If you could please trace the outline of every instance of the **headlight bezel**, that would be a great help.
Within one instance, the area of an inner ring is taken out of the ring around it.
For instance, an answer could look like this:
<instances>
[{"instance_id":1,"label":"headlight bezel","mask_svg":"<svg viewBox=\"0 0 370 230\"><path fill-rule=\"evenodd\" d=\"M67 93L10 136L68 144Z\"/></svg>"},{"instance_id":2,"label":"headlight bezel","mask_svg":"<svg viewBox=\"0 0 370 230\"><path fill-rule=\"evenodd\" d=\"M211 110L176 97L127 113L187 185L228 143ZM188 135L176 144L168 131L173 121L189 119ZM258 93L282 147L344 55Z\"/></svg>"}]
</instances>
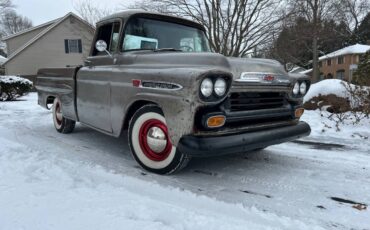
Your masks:
<instances>
[{"instance_id":1,"label":"headlight bezel","mask_svg":"<svg viewBox=\"0 0 370 230\"><path fill-rule=\"evenodd\" d=\"M301 95L304 95L302 96L306 95L307 91L307 83L304 81L300 83L299 91ZM302 90L303 87L304 90ZM303 91L305 92L302 92Z\"/></svg>"},{"instance_id":2,"label":"headlight bezel","mask_svg":"<svg viewBox=\"0 0 370 230\"><path fill-rule=\"evenodd\" d=\"M201 82L200 87L200 93L204 98L208 98L211 97L214 92L214 84L212 80L213 79L211 79L207 77L208 78L204 78ZM210 85L206 88L211 91L210 92L206 94L205 95L204 90L205 88L203 87L206 83L207 81Z\"/></svg>"},{"instance_id":3,"label":"headlight bezel","mask_svg":"<svg viewBox=\"0 0 370 230\"><path fill-rule=\"evenodd\" d=\"M204 76L201 81L200 79L199 86L199 97L201 101L206 102L210 102L208 103L214 102L218 102L224 99L228 94L230 87L231 87L232 75L226 74L211 74ZM212 81L213 85L212 89L212 93L210 96L206 97L202 92L202 84L206 79L210 79ZM222 95L218 95L215 91L216 81L222 79L225 83L225 90L223 94Z\"/></svg>"},{"instance_id":4,"label":"headlight bezel","mask_svg":"<svg viewBox=\"0 0 370 230\"><path fill-rule=\"evenodd\" d=\"M225 79L220 77L216 79L214 83L214 92L218 97L222 97L226 94L227 88L227 83ZM221 92L219 94L218 90L221 88L223 88Z\"/></svg>"},{"instance_id":5,"label":"headlight bezel","mask_svg":"<svg viewBox=\"0 0 370 230\"><path fill-rule=\"evenodd\" d=\"M300 83L298 82L296 82L293 87L292 91L293 95L298 96L300 92Z\"/></svg>"},{"instance_id":6,"label":"headlight bezel","mask_svg":"<svg viewBox=\"0 0 370 230\"><path fill-rule=\"evenodd\" d=\"M309 90L310 86L310 81L306 80L297 80L294 84L291 89L291 97L294 98L299 99L297 98L302 98L306 95ZM304 83L305 85L305 91L303 92L301 91L301 87Z\"/></svg>"}]
</instances>

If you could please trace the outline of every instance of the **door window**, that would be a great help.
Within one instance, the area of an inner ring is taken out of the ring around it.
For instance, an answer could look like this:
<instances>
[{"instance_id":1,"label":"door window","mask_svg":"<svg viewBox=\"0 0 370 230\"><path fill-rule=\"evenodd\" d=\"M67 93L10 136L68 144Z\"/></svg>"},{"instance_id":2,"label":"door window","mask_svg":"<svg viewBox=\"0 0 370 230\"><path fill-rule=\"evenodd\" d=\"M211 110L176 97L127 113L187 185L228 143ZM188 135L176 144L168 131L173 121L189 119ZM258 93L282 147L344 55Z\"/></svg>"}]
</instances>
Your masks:
<instances>
[{"instance_id":1,"label":"door window","mask_svg":"<svg viewBox=\"0 0 370 230\"><path fill-rule=\"evenodd\" d=\"M112 52L116 52L118 47L120 31L120 24L119 22L115 22L113 25L112 37L111 38L111 43L109 51Z\"/></svg>"},{"instance_id":2,"label":"door window","mask_svg":"<svg viewBox=\"0 0 370 230\"><path fill-rule=\"evenodd\" d=\"M107 50L112 53L116 52L118 47L120 31L120 24L119 22L116 22L107 24L104 25L99 27L97 33L96 41L101 40L105 41L107 45ZM107 55L107 53L103 51L104 52L100 52L94 47L93 56Z\"/></svg>"}]
</instances>

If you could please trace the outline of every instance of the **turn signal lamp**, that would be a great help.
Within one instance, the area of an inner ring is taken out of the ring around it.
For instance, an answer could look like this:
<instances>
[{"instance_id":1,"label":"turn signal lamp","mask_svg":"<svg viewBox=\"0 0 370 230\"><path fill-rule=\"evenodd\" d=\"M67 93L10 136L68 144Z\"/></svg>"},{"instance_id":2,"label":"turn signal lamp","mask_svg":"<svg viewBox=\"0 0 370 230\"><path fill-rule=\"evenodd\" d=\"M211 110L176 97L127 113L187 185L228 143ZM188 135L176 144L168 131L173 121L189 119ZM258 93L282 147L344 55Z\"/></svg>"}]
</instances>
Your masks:
<instances>
[{"instance_id":1,"label":"turn signal lamp","mask_svg":"<svg viewBox=\"0 0 370 230\"><path fill-rule=\"evenodd\" d=\"M304 113L304 109L303 108L299 108L295 110L295 116L296 118L300 118L303 114Z\"/></svg>"},{"instance_id":2,"label":"turn signal lamp","mask_svg":"<svg viewBox=\"0 0 370 230\"><path fill-rule=\"evenodd\" d=\"M216 115L218 116L213 116L208 118L207 121L207 126L210 128L216 128L220 127L224 125L226 120L226 117L222 115Z\"/></svg>"}]
</instances>

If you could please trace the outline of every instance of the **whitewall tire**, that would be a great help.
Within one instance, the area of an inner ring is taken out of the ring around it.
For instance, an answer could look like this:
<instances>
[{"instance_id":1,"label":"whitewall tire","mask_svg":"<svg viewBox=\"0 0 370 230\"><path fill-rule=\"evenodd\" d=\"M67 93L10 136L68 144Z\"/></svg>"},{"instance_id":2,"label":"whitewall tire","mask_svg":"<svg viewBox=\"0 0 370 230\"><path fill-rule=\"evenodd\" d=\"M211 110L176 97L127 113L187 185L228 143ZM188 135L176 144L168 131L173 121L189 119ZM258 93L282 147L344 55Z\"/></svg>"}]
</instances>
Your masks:
<instances>
[{"instance_id":1,"label":"whitewall tire","mask_svg":"<svg viewBox=\"0 0 370 230\"><path fill-rule=\"evenodd\" d=\"M129 136L128 134L130 148L134 158L143 168L149 171L160 174L171 174L185 167L190 159L186 154L184 154L177 150L176 146L172 145L168 132L166 121L162 111L157 105L146 105L136 111L131 120L129 126Z\"/></svg>"},{"instance_id":2,"label":"whitewall tire","mask_svg":"<svg viewBox=\"0 0 370 230\"><path fill-rule=\"evenodd\" d=\"M64 117L63 116L62 106L61 102L59 98L55 98L53 104L52 110L53 114L53 120L54 126L57 131L61 133L70 133L74 130L75 126L75 121L68 119Z\"/></svg>"}]
</instances>

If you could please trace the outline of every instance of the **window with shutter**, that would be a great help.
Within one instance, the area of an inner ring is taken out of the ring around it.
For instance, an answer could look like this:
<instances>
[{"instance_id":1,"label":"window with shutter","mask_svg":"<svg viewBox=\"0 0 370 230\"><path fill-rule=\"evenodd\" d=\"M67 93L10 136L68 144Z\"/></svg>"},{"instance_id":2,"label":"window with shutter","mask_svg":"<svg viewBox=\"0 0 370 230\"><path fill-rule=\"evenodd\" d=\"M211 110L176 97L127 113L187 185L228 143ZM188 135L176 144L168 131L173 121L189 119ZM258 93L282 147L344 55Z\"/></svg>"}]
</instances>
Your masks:
<instances>
[{"instance_id":1,"label":"window with shutter","mask_svg":"<svg viewBox=\"0 0 370 230\"><path fill-rule=\"evenodd\" d=\"M65 52L68 53L82 53L82 44L81 39L66 39L65 42Z\"/></svg>"}]
</instances>

